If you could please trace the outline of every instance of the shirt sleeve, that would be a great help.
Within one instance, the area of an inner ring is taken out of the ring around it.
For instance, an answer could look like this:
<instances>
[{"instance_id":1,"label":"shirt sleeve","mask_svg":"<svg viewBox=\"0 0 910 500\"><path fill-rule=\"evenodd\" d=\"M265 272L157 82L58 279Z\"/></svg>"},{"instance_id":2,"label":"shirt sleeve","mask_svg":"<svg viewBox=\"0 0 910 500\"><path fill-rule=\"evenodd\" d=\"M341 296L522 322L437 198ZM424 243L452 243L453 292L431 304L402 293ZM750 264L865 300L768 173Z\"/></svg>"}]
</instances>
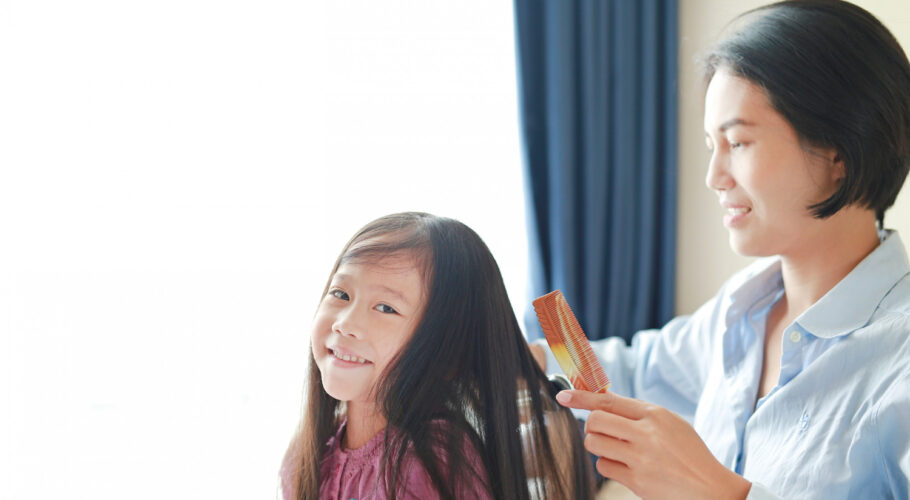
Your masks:
<instances>
[{"instance_id":1,"label":"shirt sleeve","mask_svg":"<svg viewBox=\"0 0 910 500\"><path fill-rule=\"evenodd\" d=\"M784 500L775 494L763 485L756 483L752 483L750 490L745 500Z\"/></svg>"}]
</instances>

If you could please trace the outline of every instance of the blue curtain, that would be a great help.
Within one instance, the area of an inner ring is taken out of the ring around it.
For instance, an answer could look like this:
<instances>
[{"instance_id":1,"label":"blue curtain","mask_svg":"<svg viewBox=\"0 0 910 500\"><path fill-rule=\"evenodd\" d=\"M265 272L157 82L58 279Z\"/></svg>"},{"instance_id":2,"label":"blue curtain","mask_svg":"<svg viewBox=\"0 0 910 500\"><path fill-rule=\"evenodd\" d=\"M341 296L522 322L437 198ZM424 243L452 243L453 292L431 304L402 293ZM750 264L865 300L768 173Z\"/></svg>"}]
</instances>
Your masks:
<instances>
[{"instance_id":1,"label":"blue curtain","mask_svg":"<svg viewBox=\"0 0 910 500\"><path fill-rule=\"evenodd\" d=\"M520 103L524 154L531 270L530 285L532 298L560 288L590 339L619 335L628 339L636 330L659 326L671 318L674 310L677 170L677 0L581 0L573 1L515 0ZM525 318L529 339L542 336L532 310Z\"/></svg>"}]
</instances>

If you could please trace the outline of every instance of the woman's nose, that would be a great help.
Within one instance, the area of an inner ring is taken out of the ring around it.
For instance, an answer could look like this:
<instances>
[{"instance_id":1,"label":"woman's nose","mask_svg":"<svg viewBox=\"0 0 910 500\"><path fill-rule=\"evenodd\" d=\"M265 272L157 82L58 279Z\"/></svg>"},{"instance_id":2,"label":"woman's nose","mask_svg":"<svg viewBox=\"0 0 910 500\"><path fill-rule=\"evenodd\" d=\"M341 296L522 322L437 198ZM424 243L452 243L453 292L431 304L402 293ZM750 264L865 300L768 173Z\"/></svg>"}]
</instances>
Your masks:
<instances>
[{"instance_id":1,"label":"woman's nose","mask_svg":"<svg viewBox=\"0 0 910 500\"><path fill-rule=\"evenodd\" d=\"M734 184L733 180L727 168L727 160L726 155L719 151L719 148L715 148L712 152L708 165L705 181L707 187L714 191L723 191L732 188Z\"/></svg>"}]
</instances>

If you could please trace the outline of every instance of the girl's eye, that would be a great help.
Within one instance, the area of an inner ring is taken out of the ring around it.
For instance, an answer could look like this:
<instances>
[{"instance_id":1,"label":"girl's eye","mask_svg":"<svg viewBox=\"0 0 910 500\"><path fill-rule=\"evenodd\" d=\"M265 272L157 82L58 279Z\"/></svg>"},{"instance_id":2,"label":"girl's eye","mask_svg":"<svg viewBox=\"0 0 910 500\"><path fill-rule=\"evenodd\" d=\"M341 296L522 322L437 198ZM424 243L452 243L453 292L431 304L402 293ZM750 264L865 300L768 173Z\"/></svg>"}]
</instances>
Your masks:
<instances>
[{"instance_id":1,"label":"girl's eye","mask_svg":"<svg viewBox=\"0 0 910 500\"><path fill-rule=\"evenodd\" d=\"M393 314L397 313L397 311L391 307L385 304L379 304L374 308L378 311L382 313L389 314Z\"/></svg>"},{"instance_id":2,"label":"girl's eye","mask_svg":"<svg viewBox=\"0 0 910 500\"><path fill-rule=\"evenodd\" d=\"M742 143L740 142L730 142L729 145L731 150L735 150L740 148L741 146L742 148Z\"/></svg>"},{"instance_id":3,"label":"girl's eye","mask_svg":"<svg viewBox=\"0 0 910 500\"><path fill-rule=\"evenodd\" d=\"M333 289L329 291L329 295L335 298L346 301L350 299L348 294L342 290L338 289Z\"/></svg>"}]
</instances>

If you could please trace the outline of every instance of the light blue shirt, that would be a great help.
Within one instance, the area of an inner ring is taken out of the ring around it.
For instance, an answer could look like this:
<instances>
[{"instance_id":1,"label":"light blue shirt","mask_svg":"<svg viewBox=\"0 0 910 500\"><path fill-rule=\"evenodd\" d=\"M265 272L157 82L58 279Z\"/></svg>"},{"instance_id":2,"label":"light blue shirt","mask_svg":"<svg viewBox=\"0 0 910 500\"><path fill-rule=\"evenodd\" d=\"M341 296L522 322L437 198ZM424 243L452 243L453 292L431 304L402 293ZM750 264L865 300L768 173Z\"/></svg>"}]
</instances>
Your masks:
<instances>
[{"instance_id":1,"label":"light blue shirt","mask_svg":"<svg viewBox=\"0 0 910 500\"><path fill-rule=\"evenodd\" d=\"M592 343L612 383L612 391L664 406L689 420L718 460L753 483L748 499L908 499L910 476L910 263L897 233L882 232L883 242L840 282L783 331L780 380L770 393L756 402L762 368L765 319L771 307L783 294L780 260L776 258L761 259L728 280L716 295L689 317L675 318L662 329L637 332L628 348L622 339L612 338ZM559 366L548 351L548 368Z\"/></svg>"}]
</instances>

